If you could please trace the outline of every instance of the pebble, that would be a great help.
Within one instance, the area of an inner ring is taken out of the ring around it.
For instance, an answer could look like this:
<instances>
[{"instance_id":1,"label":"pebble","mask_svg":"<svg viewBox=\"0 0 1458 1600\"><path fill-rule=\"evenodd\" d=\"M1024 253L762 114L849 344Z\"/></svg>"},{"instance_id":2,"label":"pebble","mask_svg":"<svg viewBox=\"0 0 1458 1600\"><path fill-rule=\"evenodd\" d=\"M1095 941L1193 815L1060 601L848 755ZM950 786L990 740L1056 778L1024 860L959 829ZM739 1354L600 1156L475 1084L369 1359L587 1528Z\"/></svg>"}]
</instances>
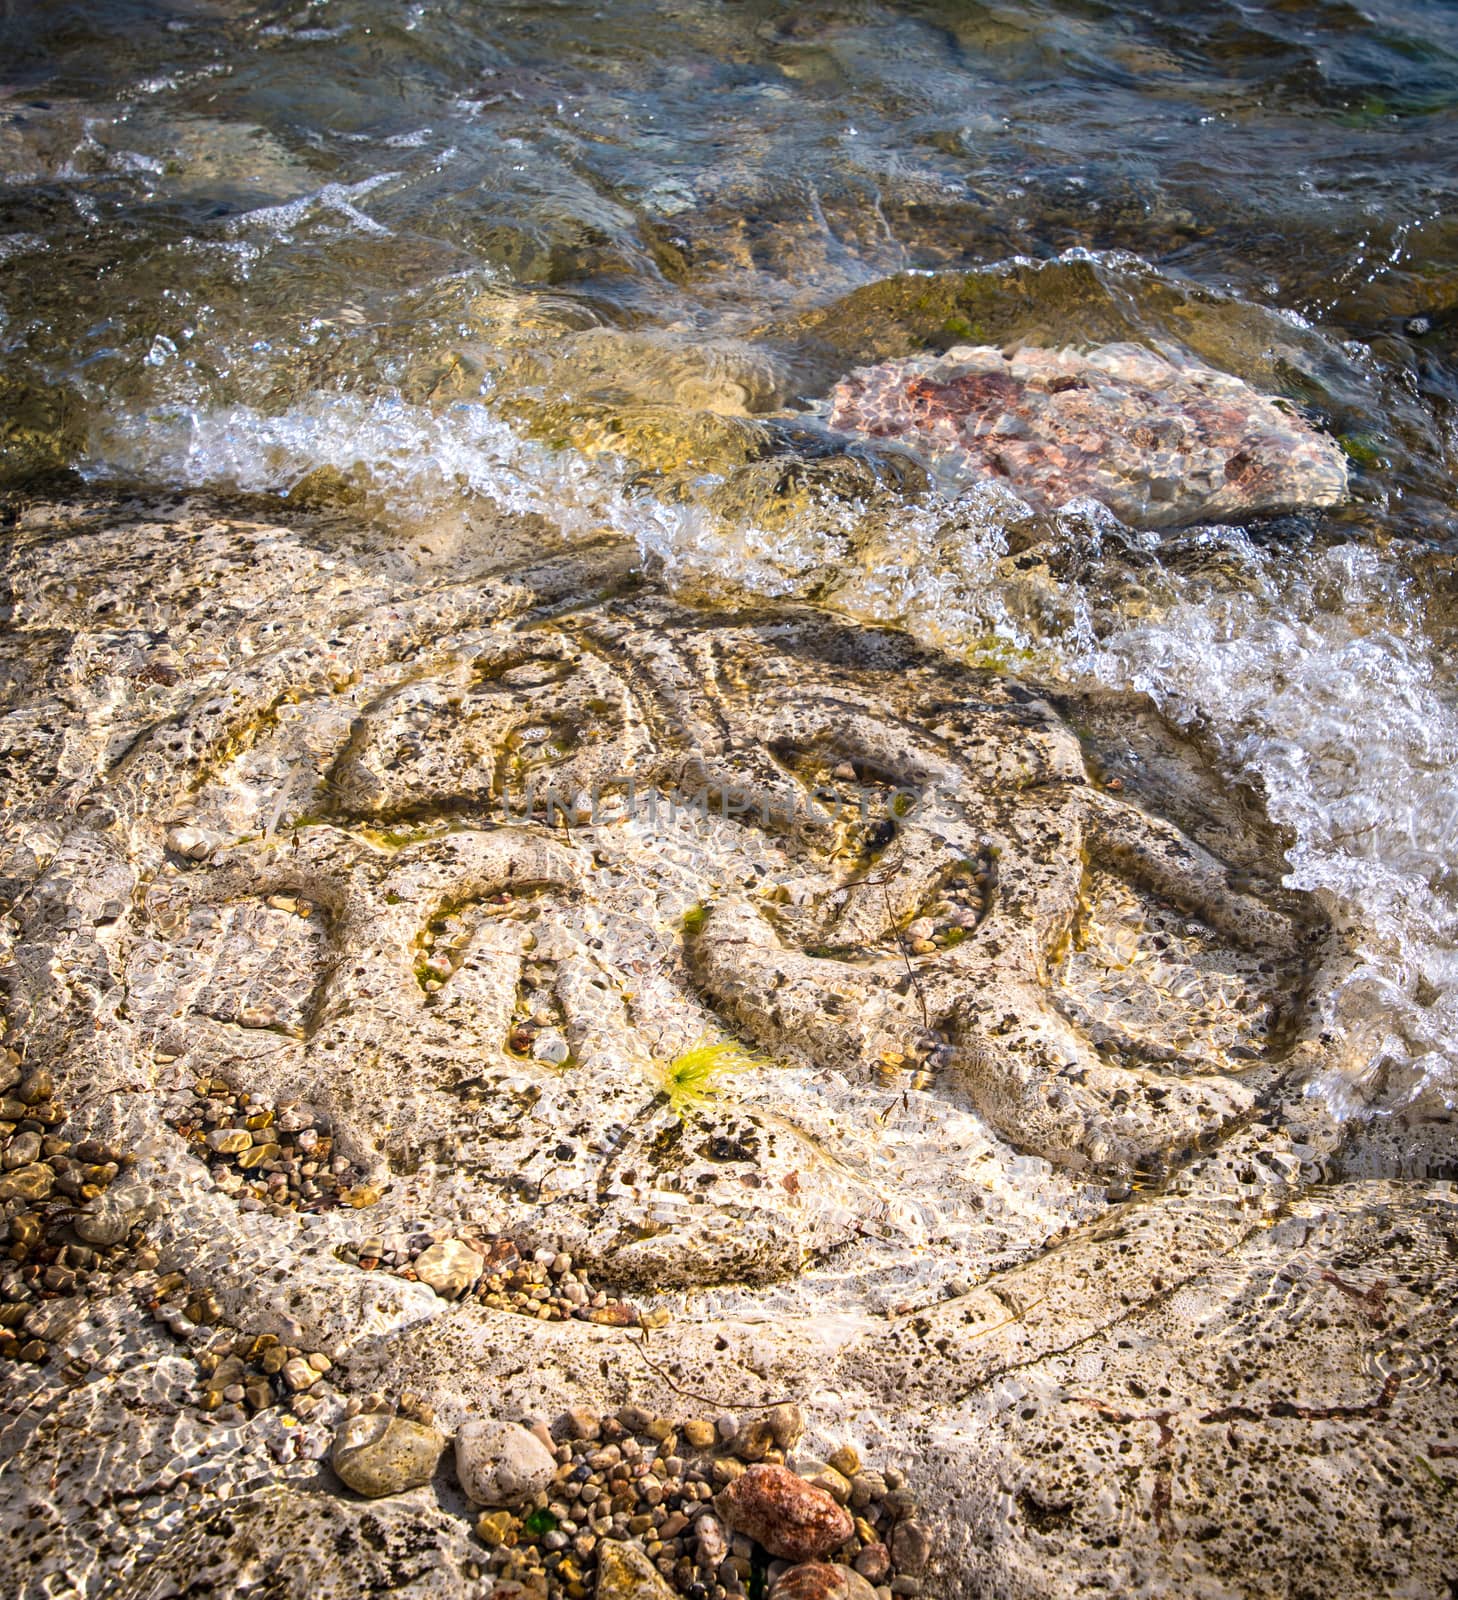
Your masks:
<instances>
[{"instance_id":1,"label":"pebble","mask_svg":"<svg viewBox=\"0 0 1458 1600\"><path fill-rule=\"evenodd\" d=\"M472 1418L463 1423L456 1437L455 1454L457 1477L466 1496L480 1505L495 1507L514 1505L549 1486L556 1472L558 1463L550 1450L531 1432L519 1425L486 1418Z\"/></svg>"},{"instance_id":2,"label":"pebble","mask_svg":"<svg viewBox=\"0 0 1458 1600\"><path fill-rule=\"evenodd\" d=\"M674 1600L674 1591L667 1583L644 1551L632 1544L620 1541L605 1541L598 1547L598 1571L595 1600Z\"/></svg>"},{"instance_id":3,"label":"pebble","mask_svg":"<svg viewBox=\"0 0 1458 1600\"><path fill-rule=\"evenodd\" d=\"M737 1532L745 1533L772 1554L796 1562L814 1561L830 1553L849 1538L855 1529L848 1513L829 1495L781 1465L754 1465L722 1492L715 1503L727 1524Z\"/></svg>"},{"instance_id":4,"label":"pebble","mask_svg":"<svg viewBox=\"0 0 1458 1600\"><path fill-rule=\"evenodd\" d=\"M771 1450L776 1447L775 1436L767 1419L756 1418L740 1426L730 1442L735 1455L747 1463L763 1462Z\"/></svg>"},{"instance_id":5,"label":"pebble","mask_svg":"<svg viewBox=\"0 0 1458 1600\"><path fill-rule=\"evenodd\" d=\"M36 1201L48 1198L55 1187L56 1174L50 1165L39 1163L29 1163L4 1174L0 1179L0 1200L20 1199L27 1201Z\"/></svg>"},{"instance_id":6,"label":"pebble","mask_svg":"<svg viewBox=\"0 0 1458 1600\"><path fill-rule=\"evenodd\" d=\"M16 1132L9 1140L0 1163L6 1171L37 1162L41 1154L41 1137L38 1132L30 1131Z\"/></svg>"},{"instance_id":7,"label":"pebble","mask_svg":"<svg viewBox=\"0 0 1458 1600\"><path fill-rule=\"evenodd\" d=\"M178 826L169 831L166 838L167 849L188 859L200 862L207 861L225 842L218 836L196 827L188 826Z\"/></svg>"},{"instance_id":8,"label":"pebble","mask_svg":"<svg viewBox=\"0 0 1458 1600\"><path fill-rule=\"evenodd\" d=\"M728 1555L728 1541L723 1524L715 1516L705 1515L698 1518L695 1525L698 1565L712 1569L717 1568Z\"/></svg>"},{"instance_id":9,"label":"pebble","mask_svg":"<svg viewBox=\"0 0 1458 1600\"><path fill-rule=\"evenodd\" d=\"M932 1546L930 1532L923 1523L908 1518L898 1523L891 1536L890 1547L891 1556L897 1568L909 1573L919 1573L924 1570L930 1558Z\"/></svg>"},{"instance_id":10,"label":"pebble","mask_svg":"<svg viewBox=\"0 0 1458 1600\"><path fill-rule=\"evenodd\" d=\"M785 1403L772 1407L765 1418L776 1446L785 1452L793 1449L805 1433L805 1417L802 1408L795 1404Z\"/></svg>"},{"instance_id":11,"label":"pebble","mask_svg":"<svg viewBox=\"0 0 1458 1600\"><path fill-rule=\"evenodd\" d=\"M859 1510L870 1504L872 1500L884 1498L888 1491L888 1487L883 1477L878 1473L863 1470L853 1477L851 1484L851 1506Z\"/></svg>"},{"instance_id":12,"label":"pebble","mask_svg":"<svg viewBox=\"0 0 1458 1600\"><path fill-rule=\"evenodd\" d=\"M132 1226L132 1218L126 1209L110 1195L103 1195L88 1202L86 1208L75 1216L72 1225L78 1236L88 1244L104 1247L117 1245L126 1239Z\"/></svg>"},{"instance_id":13,"label":"pebble","mask_svg":"<svg viewBox=\"0 0 1458 1600\"><path fill-rule=\"evenodd\" d=\"M586 1407L577 1407L569 1410L559 1422L559 1428L563 1436L571 1440L592 1442L601 1438L601 1426L597 1415Z\"/></svg>"},{"instance_id":14,"label":"pebble","mask_svg":"<svg viewBox=\"0 0 1458 1600\"><path fill-rule=\"evenodd\" d=\"M808 1482L830 1494L841 1505L849 1504L851 1494L851 1483L840 1471L826 1463L803 1457L797 1460L795 1468Z\"/></svg>"},{"instance_id":15,"label":"pebble","mask_svg":"<svg viewBox=\"0 0 1458 1600\"><path fill-rule=\"evenodd\" d=\"M17 1091L19 1099L27 1105L33 1107L40 1103L50 1101L54 1093L54 1081L52 1073L47 1068L37 1068L23 1078Z\"/></svg>"},{"instance_id":16,"label":"pebble","mask_svg":"<svg viewBox=\"0 0 1458 1600\"><path fill-rule=\"evenodd\" d=\"M531 1045L530 1052L533 1058L549 1065L561 1065L567 1061L570 1055L570 1048L565 1038L553 1030L544 1030L536 1036Z\"/></svg>"},{"instance_id":17,"label":"pebble","mask_svg":"<svg viewBox=\"0 0 1458 1600\"><path fill-rule=\"evenodd\" d=\"M287 1360L282 1369L282 1376L292 1393L306 1390L318 1381L320 1375L310 1363L303 1358L297 1356Z\"/></svg>"},{"instance_id":18,"label":"pebble","mask_svg":"<svg viewBox=\"0 0 1458 1600\"><path fill-rule=\"evenodd\" d=\"M332 1467L344 1483L356 1492L372 1499L393 1494L430 1482L447 1441L435 1428L406 1418L378 1412L358 1414L342 1423L336 1432L331 1454Z\"/></svg>"},{"instance_id":19,"label":"pebble","mask_svg":"<svg viewBox=\"0 0 1458 1600\"><path fill-rule=\"evenodd\" d=\"M885 1581L891 1570L891 1555L886 1545L878 1541L866 1544L854 1559L853 1565L856 1571L874 1585Z\"/></svg>"},{"instance_id":20,"label":"pebble","mask_svg":"<svg viewBox=\"0 0 1458 1600\"><path fill-rule=\"evenodd\" d=\"M778 1577L770 1588L768 1600L876 1600L876 1591L872 1584L856 1571L846 1566L821 1562L794 1565Z\"/></svg>"},{"instance_id":21,"label":"pebble","mask_svg":"<svg viewBox=\"0 0 1458 1600\"><path fill-rule=\"evenodd\" d=\"M485 1265L485 1253L462 1241L452 1238L434 1243L414 1260L415 1277L444 1298L457 1298L475 1285Z\"/></svg>"},{"instance_id":22,"label":"pebble","mask_svg":"<svg viewBox=\"0 0 1458 1600\"><path fill-rule=\"evenodd\" d=\"M518 1542L518 1521L511 1512L504 1510L484 1511L475 1524L476 1533L488 1547L495 1548L514 1545Z\"/></svg>"}]
</instances>

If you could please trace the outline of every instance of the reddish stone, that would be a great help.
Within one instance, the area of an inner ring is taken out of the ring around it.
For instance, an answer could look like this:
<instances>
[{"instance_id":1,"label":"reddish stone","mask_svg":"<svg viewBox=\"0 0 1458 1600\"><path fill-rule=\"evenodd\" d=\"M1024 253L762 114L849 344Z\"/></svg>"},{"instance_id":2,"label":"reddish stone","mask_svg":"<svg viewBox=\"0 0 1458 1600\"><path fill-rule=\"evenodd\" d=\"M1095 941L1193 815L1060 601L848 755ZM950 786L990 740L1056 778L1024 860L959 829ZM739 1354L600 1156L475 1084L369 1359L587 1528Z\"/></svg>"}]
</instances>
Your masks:
<instances>
[{"instance_id":1,"label":"reddish stone","mask_svg":"<svg viewBox=\"0 0 1458 1600\"><path fill-rule=\"evenodd\" d=\"M874 1588L860 1574L845 1566L819 1562L809 1562L792 1567L778 1578L770 1589L769 1600L876 1600Z\"/></svg>"},{"instance_id":2,"label":"reddish stone","mask_svg":"<svg viewBox=\"0 0 1458 1600\"><path fill-rule=\"evenodd\" d=\"M1090 350L971 346L896 359L849 373L832 392L832 428L902 442L960 481L1004 482L1036 510L1051 511L1077 496L1092 495L1133 526L1161 527L1193 522L1242 520L1261 511L1338 503L1348 491L1346 458L1337 443L1233 376L1189 363L1174 364L1151 350L1122 342Z\"/></svg>"},{"instance_id":3,"label":"reddish stone","mask_svg":"<svg viewBox=\"0 0 1458 1600\"><path fill-rule=\"evenodd\" d=\"M611 1302L606 1306L589 1310L584 1319L596 1324L619 1327L633 1327L639 1325L639 1314L636 1308L622 1302Z\"/></svg>"},{"instance_id":4,"label":"reddish stone","mask_svg":"<svg viewBox=\"0 0 1458 1600\"><path fill-rule=\"evenodd\" d=\"M727 1525L762 1545L771 1555L798 1563L818 1561L847 1540L853 1532L852 1518L830 1495L781 1465L752 1465L717 1497L716 1506Z\"/></svg>"}]
</instances>

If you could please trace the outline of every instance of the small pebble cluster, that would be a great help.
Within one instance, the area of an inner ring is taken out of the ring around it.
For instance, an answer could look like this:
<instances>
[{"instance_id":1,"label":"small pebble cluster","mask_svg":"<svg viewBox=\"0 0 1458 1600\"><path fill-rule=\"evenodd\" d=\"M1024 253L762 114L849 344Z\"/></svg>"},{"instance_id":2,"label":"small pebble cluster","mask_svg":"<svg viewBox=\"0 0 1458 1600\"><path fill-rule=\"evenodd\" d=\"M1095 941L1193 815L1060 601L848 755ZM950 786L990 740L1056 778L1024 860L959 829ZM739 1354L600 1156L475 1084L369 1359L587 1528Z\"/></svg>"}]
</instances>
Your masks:
<instances>
[{"instance_id":1,"label":"small pebble cluster","mask_svg":"<svg viewBox=\"0 0 1458 1600\"><path fill-rule=\"evenodd\" d=\"M743 1421L730 1415L677 1422L633 1405L605 1418L579 1409L565 1414L549 1431L539 1422L532 1431L551 1457L551 1480L512 1505L484 1510L475 1527L487 1550L486 1567L493 1576L533 1594L579 1600L604 1593L603 1557L622 1563L621 1547L638 1546L661 1587L639 1577L624 1595L677 1594L692 1600L731 1600L752 1595L893 1597L919 1595L931 1544L900 1472L867 1470L852 1447L841 1446L824 1462L794 1452L805 1427L799 1406L782 1405ZM457 1471L470 1495L475 1469L464 1434L457 1442ZM489 1484L472 1495L495 1499Z\"/></svg>"},{"instance_id":2,"label":"small pebble cluster","mask_svg":"<svg viewBox=\"0 0 1458 1600\"><path fill-rule=\"evenodd\" d=\"M344 1157L334 1154L332 1137L313 1112L296 1103L275 1108L254 1100L246 1091L237 1091L216 1076L193 1084L184 1108L173 1116L173 1124L207 1165L218 1187L238 1200L244 1209L315 1212L338 1207L366 1207L380 1198L381 1188L362 1182L362 1175Z\"/></svg>"},{"instance_id":3,"label":"small pebble cluster","mask_svg":"<svg viewBox=\"0 0 1458 1600\"><path fill-rule=\"evenodd\" d=\"M199 1404L204 1411L216 1413L221 1422L234 1422L283 1402L298 1418L309 1418L320 1402L312 1392L333 1366L326 1355L284 1344L274 1334L250 1335L222 1326L223 1309L210 1289L192 1287L182 1273L172 1272L156 1280L149 1306L155 1317L189 1345L199 1373ZM202 1330L215 1329L210 1338Z\"/></svg>"},{"instance_id":4,"label":"small pebble cluster","mask_svg":"<svg viewBox=\"0 0 1458 1600\"><path fill-rule=\"evenodd\" d=\"M125 1210L109 1203L107 1191L131 1158L126 1153L95 1141L70 1142L59 1132L67 1113L54 1099L52 1075L44 1069L27 1072L13 1050L0 1053L0 1241L5 1246L0 1265L0 1357L44 1364L51 1357L49 1305L98 1289L127 1255L132 1222Z\"/></svg>"},{"instance_id":5,"label":"small pebble cluster","mask_svg":"<svg viewBox=\"0 0 1458 1600\"><path fill-rule=\"evenodd\" d=\"M929 955L960 943L980 922L985 914L994 878L994 865L989 857L959 862L942 886L937 900L902 930L906 946L912 955Z\"/></svg>"},{"instance_id":6,"label":"small pebble cluster","mask_svg":"<svg viewBox=\"0 0 1458 1600\"><path fill-rule=\"evenodd\" d=\"M565 1031L566 1013L553 987L557 964L545 959L530 959L524 962L505 1043L509 1054L560 1068L574 1064ZM470 911L455 908L438 917L420 936L416 970L417 979L427 995L439 991L469 957L470 942L480 915L506 917L520 921L533 915L532 897L507 891L475 902ZM521 936L524 950L536 949L536 936L527 930Z\"/></svg>"},{"instance_id":7,"label":"small pebble cluster","mask_svg":"<svg viewBox=\"0 0 1458 1600\"><path fill-rule=\"evenodd\" d=\"M555 969L554 964L530 961L524 964L512 1021L507 1038L508 1049L513 1053L552 1066L563 1067L572 1064L571 1051L565 1033L566 1012L551 987Z\"/></svg>"},{"instance_id":8,"label":"small pebble cluster","mask_svg":"<svg viewBox=\"0 0 1458 1600\"><path fill-rule=\"evenodd\" d=\"M585 1271L568 1254L544 1247L524 1256L511 1238L499 1235L454 1236L424 1231L390 1243L378 1237L342 1247L338 1253L364 1270L388 1270L406 1279L423 1282L444 1298L471 1298L489 1308L530 1316L543 1321L583 1320L617 1327L660 1326L668 1320L666 1312L644 1312L593 1287Z\"/></svg>"}]
</instances>

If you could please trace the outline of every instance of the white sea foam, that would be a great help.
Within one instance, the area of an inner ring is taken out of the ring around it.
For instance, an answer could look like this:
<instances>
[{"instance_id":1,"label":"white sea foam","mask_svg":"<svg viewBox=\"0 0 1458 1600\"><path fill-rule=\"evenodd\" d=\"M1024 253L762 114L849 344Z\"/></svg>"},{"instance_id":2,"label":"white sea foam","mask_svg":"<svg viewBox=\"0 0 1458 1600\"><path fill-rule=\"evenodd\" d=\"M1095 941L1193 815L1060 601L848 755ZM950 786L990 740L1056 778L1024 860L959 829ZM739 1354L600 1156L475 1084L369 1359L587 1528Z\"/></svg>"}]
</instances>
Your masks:
<instances>
[{"instance_id":1,"label":"white sea foam","mask_svg":"<svg viewBox=\"0 0 1458 1600\"><path fill-rule=\"evenodd\" d=\"M1072 670L1104 683L1146 691L1182 723L1197 724L1216 739L1231 766L1262 784L1274 819L1292 830L1289 882L1319 894L1358 932L1358 961L1327 996L1327 1020L1350 1041L1350 1058L1340 1079L1323 1087L1349 1107L1372 1103L1389 1106L1426 1096L1448 1105L1458 1098L1458 695L1422 632L1420 600L1395 564L1367 547L1346 545L1306 558L1287 571L1280 555L1249 556L1250 585L1236 593L1180 601L1152 622L1129 626L1069 663Z\"/></svg>"}]
</instances>

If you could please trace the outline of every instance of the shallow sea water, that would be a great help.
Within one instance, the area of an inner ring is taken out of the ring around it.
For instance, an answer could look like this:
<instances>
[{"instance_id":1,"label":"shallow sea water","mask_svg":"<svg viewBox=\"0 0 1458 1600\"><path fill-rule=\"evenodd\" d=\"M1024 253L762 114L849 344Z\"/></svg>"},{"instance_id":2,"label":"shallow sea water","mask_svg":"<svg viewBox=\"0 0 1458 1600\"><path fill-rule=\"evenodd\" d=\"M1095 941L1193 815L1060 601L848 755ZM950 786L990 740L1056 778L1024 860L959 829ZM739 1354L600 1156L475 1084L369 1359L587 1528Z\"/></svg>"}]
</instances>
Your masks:
<instances>
[{"instance_id":1,"label":"shallow sea water","mask_svg":"<svg viewBox=\"0 0 1458 1600\"><path fill-rule=\"evenodd\" d=\"M665 0L540 4L106 0L7 6L0 15L0 483L18 492L74 483L251 491L371 517L385 540L478 556L504 510L541 516L575 537L616 529L687 593L818 597L851 544L885 551L835 603L856 617L901 624L954 653L1013 662L1054 684L1143 690L1260 785L1291 838L1290 875L1361 931L1359 956L1327 1001L1349 1061L1323 1091L1357 1114L1458 1100L1458 128L1458 10L1444 0L1194 0L1176 9L1111 0L997 4ZM1295 402L1344 442L1354 493L1338 510L1255 525L1136 536L1087 506L1044 520L1042 566L1024 582L1006 559L1026 519L1004 495L952 499L893 455L866 453L841 483L819 402L849 366L961 342L1089 344L1123 338L1210 363ZM786 456L803 468L790 491L775 472Z\"/></svg>"}]
</instances>

